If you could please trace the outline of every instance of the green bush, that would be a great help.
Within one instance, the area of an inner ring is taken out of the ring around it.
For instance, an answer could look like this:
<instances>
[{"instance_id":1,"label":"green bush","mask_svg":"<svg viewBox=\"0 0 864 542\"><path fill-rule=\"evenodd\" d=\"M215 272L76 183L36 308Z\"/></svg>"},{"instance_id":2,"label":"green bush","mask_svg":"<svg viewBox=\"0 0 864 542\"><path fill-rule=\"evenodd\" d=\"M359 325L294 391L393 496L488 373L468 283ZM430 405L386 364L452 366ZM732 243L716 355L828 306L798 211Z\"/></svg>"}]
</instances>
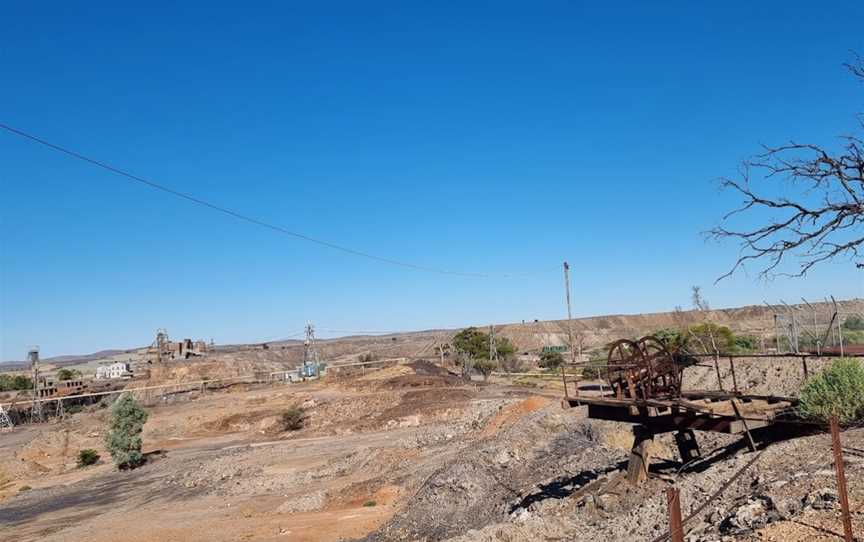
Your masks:
<instances>
[{"instance_id":1,"label":"green bush","mask_svg":"<svg viewBox=\"0 0 864 542\"><path fill-rule=\"evenodd\" d=\"M831 366L821 373L807 380L802 387L799 397L799 412L802 416L822 421L828 421L830 417L837 416L841 424L847 424L858 421L864 420L864 366L857 360L850 358L840 358L833 362Z\"/></svg>"},{"instance_id":2,"label":"green bush","mask_svg":"<svg viewBox=\"0 0 864 542\"><path fill-rule=\"evenodd\" d=\"M100 456L96 450L92 449L84 449L79 451L78 455L77 464L79 468L88 466L96 464L100 458Z\"/></svg>"},{"instance_id":3,"label":"green bush","mask_svg":"<svg viewBox=\"0 0 864 542\"><path fill-rule=\"evenodd\" d=\"M363 503L364 508L365 507L375 507L377 504L378 503L374 500L368 500Z\"/></svg>"},{"instance_id":4,"label":"green bush","mask_svg":"<svg viewBox=\"0 0 864 542\"><path fill-rule=\"evenodd\" d=\"M864 319L860 316L856 315L852 315L847 317L843 325L843 329L850 331L864 331Z\"/></svg>"},{"instance_id":5,"label":"green bush","mask_svg":"<svg viewBox=\"0 0 864 542\"><path fill-rule=\"evenodd\" d=\"M556 369L561 366L564 362L564 357L560 352L552 351L543 351L540 356L539 363L540 367L551 369Z\"/></svg>"},{"instance_id":6,"label":"green bush","mask_svg":"<svg viewBox=\"0 0 864 542\"><path fill-rule=\"evenodd\" d=\"M734 352L736 347L734 335L730 328L709 322L704 322L706 323L690 326L687 331L686 346L690 353L705 353L709 354Z\"/></svg>"},{"instance_id":7,"label":"green bush","mask_svg":"<svg viewBox=\"0 0 864 542\"><path fill-rule=\"evenodd\" d=\"M760 343L758 338L750 335L734 335L734 346L735 344L734 352L739 353L751 353L759 349Z\"/></svg>"},{"instance_id":8,"label":"green bush","mask_svg":"<svg viewBox=\"0 0 864 542\"><path fill-rule=\"evenodd\" d=\"M856 330L847 330L843 332L843 336L844 344L864 344L864 331Z\"/></svg>"},{"instance_id":9,"label":"green bush","mask_svg":"<svg viewBox=\"0 0 864 542\"><path fill-rule=\"evenodd\" d=\"M284 431L294 431L302 429L305 423L305 412L300 406L293 406L281 414L281 424Z\"/></svg>"},{"instance_id":10,"label":"green bush","mask_svg":"<svg viewBox=\"0 0 864 542\"><path fill-rule=\"evenodd\" d=\"M82 377L82 375L80 371L73 369L62 368L57 372L57 376L58 380L63 381L71 380Z\"/></svg>"},{"instance_id":11,"label":"green bush","mask_svg":"<svg viewBox=\"0 0 864 542\"><path fill-rule=\"evenodd\" d=\"M111 418L109 424L109 430L106 436L106 446L117 468L121 470L132 469L144 463L144 457L141 451L142 447L141 433L149 415L134 398L131 394L124 394L111 406Z\"/></svg>"},{"instance_id":12,"label":"green bush","mask_svg":"<svg viewBox=\"0 0 864 542\"><path fill-rule=\"evenodd\" d=\"M680 329L674 328L663 328L658 330L657 330L652 334L660 340L665 346L671 350L677 349L683 346L686 341Z\"/></svg>"}]
</instances>

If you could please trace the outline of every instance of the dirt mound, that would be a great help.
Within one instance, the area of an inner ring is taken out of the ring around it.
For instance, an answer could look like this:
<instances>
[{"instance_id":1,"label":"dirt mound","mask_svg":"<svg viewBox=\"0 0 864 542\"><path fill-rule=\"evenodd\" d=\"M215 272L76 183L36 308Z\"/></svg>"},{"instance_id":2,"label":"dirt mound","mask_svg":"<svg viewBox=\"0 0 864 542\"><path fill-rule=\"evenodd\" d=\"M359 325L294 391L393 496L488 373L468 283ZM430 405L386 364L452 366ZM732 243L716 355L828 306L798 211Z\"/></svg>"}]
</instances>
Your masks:
<instances>
[{"instance_id":1,"label":"dirt mound","mask_svg":"<svg viewBox=\"0 0 864 542\"><path fill-rule=\"evenodd\" d=\"M524 416L541 408L549 404L549 399L538 396L534 396L517 403L504 408L488 422L481 432L481 436L490 436L496 434L502 427L506 427L513 424Z\"/></svg>"},{"instance_id":2,"label":"dirt mound","mask_svg":"<svg viewBox=\"0 0 864 542\"><path fill-rule=\"evenodd\" d=\"M392 389L401 388L424 387L456 387L464 385L465 381L459 376L451 372L444 368L425 360L418 360L405 365L412 370L414 374L408 374L397 376L386 381L385 385Z\"/></svg>"},{"instance_id":3,"label":"dirt mound","mask_svg":"<svg viewBox=\"0 0 864 542\"><path fill-rule=\"evenodd\" d=\"M398 376L383 382L382 386L390 389L409 388L436 387L450 387L463 385L466 383L460 378L452 375L440 376L427 376L415 374Z\"/></svg>"},{"instance_id":4,"label":"dirt mound","mask_svg":"<svg viewBox=\"0 0 864 542\"><path fill-rule=\"evenodd\" d=\"M391 521L365 539L369 542L404 540L438 541L443 540L492 523L508 521L513 511L527 500L542 500L546 498L564 498L565 494L552 497L553 492L537 491L546 481L560 477L562 473L596 469L609 464L619 452L607 451L589 438L590 432L580 430L581 423L565 418L556 410L543 409L526 414L510 426L499 431L496 439L478 441L461 450L452 461L431 474ZM526 409L531 403L521 402L509 408L508 413Z\"/></svg>"},{"instance_id":5,"label":"dirt mound","mask_svg":"<svg viewBox=\"0 0 864 542\"><path fill-rule=\"evenodd\" d=\"M266 409L248 412L244 412L223 416L215 420L203 423L201 426L205 431L218 433L237 432L255 430L267 433L273 433L278 432L277 428L280 411L273 409Z\"/></svg>"}]
</instances>

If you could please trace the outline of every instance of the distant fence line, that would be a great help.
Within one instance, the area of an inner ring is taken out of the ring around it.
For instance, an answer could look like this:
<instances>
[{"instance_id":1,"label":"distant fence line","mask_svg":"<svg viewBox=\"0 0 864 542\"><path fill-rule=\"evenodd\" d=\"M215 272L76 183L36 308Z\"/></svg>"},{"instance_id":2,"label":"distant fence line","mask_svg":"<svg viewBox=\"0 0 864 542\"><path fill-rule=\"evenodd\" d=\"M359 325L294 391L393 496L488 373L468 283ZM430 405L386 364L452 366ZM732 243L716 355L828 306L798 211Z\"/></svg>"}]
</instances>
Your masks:
<instances>
[{"instance_id":1,"label":"distant fence line","mask_svg":"<svg viewBox=\"0 0 864 542\"><path fill-rule=\"evenodd\" d=\"M297 368L289 370L257 373L230 377L198 380L110 390L78 394L35 398L29 397L22 400L0 403L4 408L21 407L27 407L37 403L42 404L115 395L129 393L148 399L156 392L160 392L164 395L200 391L244 383L271 383L285 381L288 374L297 374ZM326 369L336 369L344 367L362 366L383 363L404 363L409 358L396 358L362 362L356 362L328 365Z\"/></svg>"}]
</instances>

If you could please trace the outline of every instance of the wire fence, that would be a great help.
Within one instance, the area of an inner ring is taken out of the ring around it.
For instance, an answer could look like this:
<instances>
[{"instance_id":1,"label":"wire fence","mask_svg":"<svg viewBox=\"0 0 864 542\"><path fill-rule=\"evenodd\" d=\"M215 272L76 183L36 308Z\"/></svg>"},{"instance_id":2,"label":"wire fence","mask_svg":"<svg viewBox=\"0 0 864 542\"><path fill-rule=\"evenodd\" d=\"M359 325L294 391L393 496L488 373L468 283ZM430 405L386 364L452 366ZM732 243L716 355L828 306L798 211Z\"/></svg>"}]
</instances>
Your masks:
<instances>
[{"instance_id":1,"label":"wire fence","mask_svg":"<svg viewBox=\"0 0 864 542\"><path fill-rule=\"evenodd\" d=\"M684 542L684 538L688 533L687 524L699 515L714 502L747 471L761 459L765 451L764 449L755 453L753 457L725 481L719 488L700 504L686 517L682 518L680 504L680 489L674 486L666 489L669 531L651 540L651 542L663 542L667 540L674 542ZM840 435L840 424L835 416L830 422L832 460L835 470L838 496L841 508L841 517L843 525L843 534L837 536L847 542L854 542L854 538L843 454L864 452L856 449L842 446Z\"/></svg>"}]
</instances>

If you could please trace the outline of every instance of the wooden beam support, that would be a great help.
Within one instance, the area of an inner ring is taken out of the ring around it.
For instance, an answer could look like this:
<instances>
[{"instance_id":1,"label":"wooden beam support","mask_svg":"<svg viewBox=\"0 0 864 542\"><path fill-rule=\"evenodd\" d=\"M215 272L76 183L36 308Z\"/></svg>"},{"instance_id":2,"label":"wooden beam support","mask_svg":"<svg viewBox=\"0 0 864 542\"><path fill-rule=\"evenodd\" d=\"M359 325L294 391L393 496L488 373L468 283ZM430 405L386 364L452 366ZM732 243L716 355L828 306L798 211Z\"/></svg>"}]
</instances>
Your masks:
<instances>
[{"instance_id":1,"label":"wooden beam support","mask_svg":"<svg viewBox=\"0 0 864 542\"><path fill-rule=\"evenodd\" d=\"M633 427L634 440L628 464L627 479L630 484L634 485L638 485L647 480L650 461L650 446L653 441L654 433L644 426L637 425Z\"/></svg>"}]
</instances>

